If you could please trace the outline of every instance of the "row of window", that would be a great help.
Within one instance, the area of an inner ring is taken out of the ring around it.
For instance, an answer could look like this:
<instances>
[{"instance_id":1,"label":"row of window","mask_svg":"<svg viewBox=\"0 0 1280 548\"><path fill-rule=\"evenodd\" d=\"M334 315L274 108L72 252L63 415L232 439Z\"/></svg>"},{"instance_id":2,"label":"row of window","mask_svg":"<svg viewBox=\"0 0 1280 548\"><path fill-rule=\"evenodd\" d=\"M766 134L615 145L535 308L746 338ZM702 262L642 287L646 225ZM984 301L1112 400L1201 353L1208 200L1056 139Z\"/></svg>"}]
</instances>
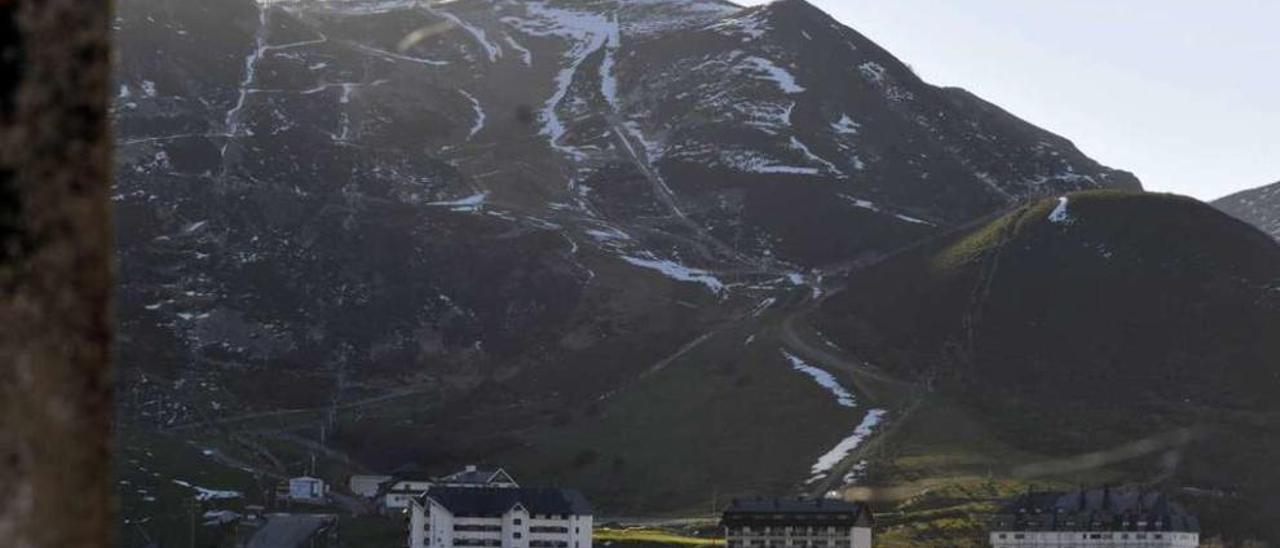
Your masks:
<instances>
[{"instance_id":1,"label":"row of window","mask_svg":"<svg viewBox=\"0 0 1280 548\"><path fill-rule=\"evenodd\" d=\"M1141 540L1145 540L1149 539L1160 540L1164 538L1164 534L1160 533L1151 533L1153 534L1141 533L1081 533L1080 538L1093 540L1106 539L1119 539L1126 540L1130 539ZM1023 539L1027 538L1027 534L1019 533L1014 533L1011 538L1017 540ZM1190 535L1178 534L1169 538L1185 539L1190 538ZM1007 539L1011 536L1005 533L1001 533L997 535L999 539Z\"/></svg>"},{"instance_id":2,"label":"row of window","mask_svg":"<svg viewBox=\"0 0 1280 548\"><path fill-rule=\"evenodd\" d=\"M771 548L780 548L785 546L796 547L824 547L828 546L841 547L845 547L850 546L851 542L847 539L836 540L829 542L826 540L797 540L793 539L789 541L777 540L751 540L744 545L756 547L767 546ZM744 546L743 541L731 540L726 544L731 548Z\"/></svg>"},{"instance_id":3,"label":"row of window","mask_svg":"<svg viewBox=\"0 0 1280 548\"><path fill-rule=\"evenodd\" d=\"M453 547L498 547L502 546L502 541L495 539L463 539L455 539L452 544ZM530 540L528 544L529 548L568 548L568 541ZM427 537L423 539L423 546L431 546L432 542L430 537ZM573 548L579 548L579 543L575 540Z\"/></svg>"},{"instance_id":4,"label":"row of window","mask_svg":"<svg viewBox=\"0 0 1280 548\"><path fill-rule=\"evenodd\" d=\"M456 524L452 526L454 531L475 532L501 532L502 528L501 525L469 524Z\"/></svg>"},{"instance_id":5,"label":"row of window","mask_svg":"<svg viewBox=\"0 0 1280 548\"><path fill-rule=\"evenodd\" d=\"M465 546L469 547L482 546L488 546L490 547L497 546L503 545L500 539L475 539L461 538L459 539L454 539L453 546Z\"/></svg>"},{"instance_id":6,"label":"row of window","mask_svg":"<svg viewBox=\"0 0 1280 548\"><path fill-rule=\"evenodd\" d=\"M745 535L754 534L778 534L787 533L798 534L807 533L811 535L828 534L840 534L842 535L851 533L851 528L846 526L828 526L824 527L818 526L780 526L774 527L768 526L752 528L748 526L743 526L735 529L730 528L728 533Z\"/></svg>"},{"instance_id":7,"label":"row of window","mask_svg":"<svg viewBox=\"0 0 1280 548\"><path fill-rule=\"evenodd\" d=\"M534 533L568 533L568 527L558 526L529 526L529 532Z\"/></svg>"}]
</instances>

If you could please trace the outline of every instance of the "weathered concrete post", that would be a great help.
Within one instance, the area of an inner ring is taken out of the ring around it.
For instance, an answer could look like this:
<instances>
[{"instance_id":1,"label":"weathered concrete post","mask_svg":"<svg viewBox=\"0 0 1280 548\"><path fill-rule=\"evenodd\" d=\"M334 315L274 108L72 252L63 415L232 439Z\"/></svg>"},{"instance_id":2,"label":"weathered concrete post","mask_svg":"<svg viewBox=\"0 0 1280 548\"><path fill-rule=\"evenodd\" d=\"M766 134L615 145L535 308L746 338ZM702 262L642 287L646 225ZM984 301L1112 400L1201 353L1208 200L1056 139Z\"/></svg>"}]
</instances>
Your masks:
<instances>
[{"instance_id":1,"label":"weathered concrete post","mask_svg":"<svg viewBox=\"0 0 1280 548\"><path fill-rule=\"evenodd\" d=\"M97 0L0 0L0 545L37 548L107 546L111 526L109 471L111 400L109 296L111 291L109 202L110 152L108 113L110 2Z\"/></svg>"}]
</instances>

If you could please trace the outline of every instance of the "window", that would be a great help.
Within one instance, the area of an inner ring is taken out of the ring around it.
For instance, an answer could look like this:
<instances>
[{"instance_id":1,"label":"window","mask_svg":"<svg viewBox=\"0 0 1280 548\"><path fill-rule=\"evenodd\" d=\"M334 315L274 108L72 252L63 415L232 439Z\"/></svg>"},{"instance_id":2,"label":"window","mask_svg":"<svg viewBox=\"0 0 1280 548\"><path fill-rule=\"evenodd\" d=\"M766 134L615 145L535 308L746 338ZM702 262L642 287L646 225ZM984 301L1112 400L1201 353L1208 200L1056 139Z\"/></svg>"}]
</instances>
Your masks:
<instances>
[{"instance_id":1,"label":"window","mask_svg":"<svg viewBox=\"0 0 1280 548\"><path fill-rule=\"evenodd\" d=\"M522 533L518 532L514 532L513 534L513 538L515 539L519 539L522 538Z\"/></svg>"},{"instance_id":2,"label":"window","mask_svg":"<svg viewBox=\"0 0 1280 548\"><path fill-rule=\"evenodd\" d=\"M522 519L520 518L515 518L512 522L516 525L521 525L522 523Z\"/></svg>"}]
</instances>

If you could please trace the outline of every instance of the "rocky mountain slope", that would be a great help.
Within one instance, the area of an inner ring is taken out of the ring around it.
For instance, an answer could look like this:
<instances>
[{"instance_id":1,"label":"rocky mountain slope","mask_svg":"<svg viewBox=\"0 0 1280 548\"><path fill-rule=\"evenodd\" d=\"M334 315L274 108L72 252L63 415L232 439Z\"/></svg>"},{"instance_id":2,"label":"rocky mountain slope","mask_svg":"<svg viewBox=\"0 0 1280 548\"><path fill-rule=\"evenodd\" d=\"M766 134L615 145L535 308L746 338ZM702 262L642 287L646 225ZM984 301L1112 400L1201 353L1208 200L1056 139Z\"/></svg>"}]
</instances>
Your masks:
<instances>
[{"instance_id":1,"label":"rocky mountain slope","mask_svg":"<svg viewBox=\"0 0 1280 548\"><path fill-rule=\"evenodd\" d=\"M133 0L122 4L116 23L120 54L115 115L119 152L117 185L124 362L170 375L268 367L325 373L310 383L343 385L360 371L473 371L475 377L514 372L623 339L677 309L658 300L627 304L631 296L676 285L727 310L738 296L816 280L810 269L884 251L1029 195L1081 188L1139 186L1133 176L1098 166L1066 142L960 90L931 87L886 52L801 0L745 9L714 0L653 0L566 2L358 0L253 3ZM627 344L654 344L647 332ZM645 287L627 295L604 288Z\"/></svg>"},{"instance_id":2,"label":"rocky mountain slope","mask_svg":"<svg viewBox=\"0 0 1280 548\"><path fill-rule=\"evenodd\" d=\"M1246 499L1231 513L1200 499L1209 529L1274 536L1277 531L1263 517L1280 508L1275 489L1280 481L1263 456L1280 436L1275 394L1280 392L1280 340L1272 335L1280 330L1280 246L1253 228L1194 200L1172 196L1110 192L1082 192L1035 202L972 230L928 244L852 277L849 290L828 300L822 307L822 330L845 348L857 348L871 362L961 400L1018 446L1058 454L1080 454L1143 440L1151 446L1121 460L1131 467L1128 481L1144 477L1203 493L1232 493ZM1170 450L1151 439L1189 428L1193 441Z\"/></svg>"},{"instance_id":3,"label":"rocky mountain slope","mask_svg":"<svg viewBox=\"0 0 1280 548\"><path fill-rule=\"evenodd\" d=\"M1235 217L1251 223L1280 241L1280 181L1273 184L1258 188L1244 191L1221 198L1212 202L1215 207Z\"/></svg>"},{"instance_id":4,"label":"rocky mountain slope","mask_svg":"<svg viewBox=\"0 0 1280 548\"><path fill-rule=\"evenodd\" d=\"M814 342L799 352L789 316L843 283L841 274L1034 197L1095 188L1141 189L1133 175L1096 164L1067 142L959 89L931 87L890 54L801 0L744 8L717 0L284 0L125 0L114 21L119 52L115 103L120 393L126 423L184 436L215 430L236 440L226 451L247 449L277 472L320 451L336 462L387 471L409 462L444 467L475 460L501 461L535 477L572 480L617 512L700 507L707 496L839 486L857 475L854 448L892 409L873 409L823 369L831 357ZM656 492L646 471L682 480ZM125 500L126 514L146 508L145 496ZM778 442L762 452L758 435Z\"/></svg>"}]
</instances>

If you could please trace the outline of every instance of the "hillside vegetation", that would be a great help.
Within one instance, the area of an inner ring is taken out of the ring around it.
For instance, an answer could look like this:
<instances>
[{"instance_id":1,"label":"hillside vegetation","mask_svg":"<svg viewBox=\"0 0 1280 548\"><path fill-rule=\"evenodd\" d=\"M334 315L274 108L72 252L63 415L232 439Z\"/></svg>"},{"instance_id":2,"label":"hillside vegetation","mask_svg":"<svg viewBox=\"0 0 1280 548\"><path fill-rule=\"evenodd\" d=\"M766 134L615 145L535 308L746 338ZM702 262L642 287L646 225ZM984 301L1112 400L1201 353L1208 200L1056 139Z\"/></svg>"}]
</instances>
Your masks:
<instances>
[{"instance_id":1,"label":"hillside vegetation","mask_svg":"<svg viewBox=\"0 0 1280 548\"><path fill-rule=\"evenodd\" d=\"M1216 498L1204 517L1209 525L1275 536L1274 524L1244 523L1233 507L1250 516L1274 515L1280 507L1274 493L1278 476L1264 457L1278 446L1275 395L1280 387L1280 337L1280 247L1262 233L1194 200L1173 196L1104 191L1078 193L1033 203L979 228L917 250L852 277L848 290L825 303L818 321L831 337L892 372L954 397L1015 446L1050 455L1070 455L1132 444L1127 481L1166 481ZM1185 432L1189 444L1161 437Z\"/></svg>"}]
</instances>

